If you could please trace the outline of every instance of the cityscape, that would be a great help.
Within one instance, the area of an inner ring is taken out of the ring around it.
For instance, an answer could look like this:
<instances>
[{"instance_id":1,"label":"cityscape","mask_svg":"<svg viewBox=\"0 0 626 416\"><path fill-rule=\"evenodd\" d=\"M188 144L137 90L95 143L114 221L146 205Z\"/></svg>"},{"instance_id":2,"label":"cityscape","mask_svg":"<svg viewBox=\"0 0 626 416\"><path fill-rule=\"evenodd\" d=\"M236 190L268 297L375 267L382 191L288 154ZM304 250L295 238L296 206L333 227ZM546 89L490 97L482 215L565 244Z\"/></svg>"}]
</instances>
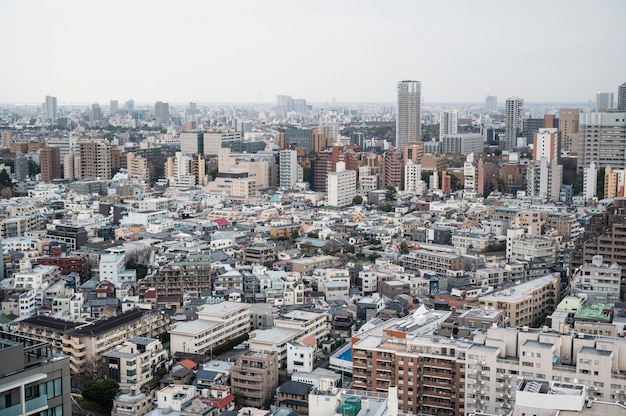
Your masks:
<instances>
[{"instance_id":1,"label":"cityscape","mask_svg":"<svg viewBox=\"0 0 626 416\"><path fill-rule=\"evenodd\" d=\"M543 17L554 17L553 25L508 31L506 9L485 13L497 3L433 5L393 0L389 5L321 2L296 4L273 0L264 5L241 0L219 6L183 1L178 9L163 2L112 3L100 11L86 1L32 2L0 1L0 44L7 57L0 69L0 416L423 416L609 416L626 415L626 62L620 54L605 52L624 41L618 15L626 9L619 1L602 0L603 11L576 1L546 5ZM531 0L528 6L510 5L516 24L530 23L541 3ZM579 34L580 24L606 18L595 34ZM585 63L563 59L576 49L588 50ZM604 73L595 71L601 56L606 56ZM109 38L95 42L105 28Z\"/></svg>"}]
</instances>

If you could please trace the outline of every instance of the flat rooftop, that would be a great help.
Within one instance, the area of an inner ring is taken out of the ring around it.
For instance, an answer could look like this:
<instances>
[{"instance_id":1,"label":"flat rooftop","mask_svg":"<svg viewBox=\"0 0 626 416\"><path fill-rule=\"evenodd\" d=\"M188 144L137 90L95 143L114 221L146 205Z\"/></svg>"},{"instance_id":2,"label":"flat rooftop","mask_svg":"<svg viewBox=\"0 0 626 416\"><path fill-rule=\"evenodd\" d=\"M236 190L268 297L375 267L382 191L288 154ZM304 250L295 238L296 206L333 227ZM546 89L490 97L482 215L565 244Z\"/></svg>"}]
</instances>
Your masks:
<instances>
[{"instance_id":1,"label":"flat rooftop","mask_svg":"<svg viewBox=\"0 0 626 416\"><path fill-rule=\"evenodd\" d=\"M175 327L170 330L170 333L176 334L187 335L197 335L219 325L219 323L212 321L198 319L193 321L183 322L176 324Z\"/></svg>"},{"instance_id":2,"label":"flat rooftop","mask_svg":"<svg viewBox=\"0 0 626 416\"><path fill-rule=\"evenodd\" d=\"M256 330L253 332L254 336L250 338L250 343L258 342L276 344L281 344L288 341L292 340L303 334L302 330L293 329L277 327L272 328L260 330Z\"/></svg>"}]
</instances>

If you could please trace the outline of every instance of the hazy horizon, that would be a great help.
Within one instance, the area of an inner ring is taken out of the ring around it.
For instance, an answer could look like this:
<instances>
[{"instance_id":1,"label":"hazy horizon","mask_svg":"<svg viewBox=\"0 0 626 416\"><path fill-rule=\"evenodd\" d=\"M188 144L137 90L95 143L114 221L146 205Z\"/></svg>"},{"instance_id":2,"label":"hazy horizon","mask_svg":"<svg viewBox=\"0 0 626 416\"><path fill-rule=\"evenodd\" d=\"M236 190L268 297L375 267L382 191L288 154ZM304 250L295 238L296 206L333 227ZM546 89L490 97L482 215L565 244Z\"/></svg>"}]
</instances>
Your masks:
<instances>
[{"instance_id":1,"label":"hazy horizon","mask_svg":"<svg viewBox=\"0 0 626 416\"><path fill-rule=\"evenodd\" d=\"M332 2L327 0L307 2L237 0L228 2L179 1L88 2L75 0L33 1L4 0L0 2L0 44L5 58L0 66L0 103L41 104L47 94L58 98L59 106L97 102L105 106L113 98L121 104L132 98L138 103L168 102L177 103L193 102L222 104L275 103L276 95L288 95L315 103L336 102L341 103L394 103L397 80L413 79L422 81L422 100L427 104L482 103L486 95L496 95L500 104L509 96L520 96L528 103L588 103L599 92L614 92L626 79L626 56L623 52L626 29L621 21L626 12L626 2L618 0L584 1L530 1L511 3L489 0L477 2L348 1Z\"/></svg>"}]
</instances>

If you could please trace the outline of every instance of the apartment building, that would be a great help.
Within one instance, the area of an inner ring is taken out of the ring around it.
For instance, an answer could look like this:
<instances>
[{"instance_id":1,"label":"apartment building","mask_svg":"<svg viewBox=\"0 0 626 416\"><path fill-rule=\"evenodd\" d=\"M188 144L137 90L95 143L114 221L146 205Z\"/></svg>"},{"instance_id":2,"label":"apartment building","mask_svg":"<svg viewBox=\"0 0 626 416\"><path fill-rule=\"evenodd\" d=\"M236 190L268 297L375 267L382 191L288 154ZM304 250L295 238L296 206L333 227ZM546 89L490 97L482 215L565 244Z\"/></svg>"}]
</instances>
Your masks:
<instances>
[{"instance_id":1,"label":"apartment building","mask_svg":"<svg viewBox=\"0 0 626 416\"><path fill-rule=\"evenodd\" d=\"M463 275L465 267L465 261L463 257L449 251L450 247L446 247L446 251L438 251L426 249L422 249L414 250L400 257L400 264L404 267L410 270L424 270L431 271L444 276L458 277Z\"/></svg>"},{"instance_id":2,"label":"apartment building","mask_svg":"<svg viewBox=\"0 0 626 416\"><path fill-rule=\"evenodd\" d=\"M200 254L191 254L183 256L160 268L152 275L138 282L138 292L143 293L150 288L155 288L157 292L158 296L170 296L175 295L182 296L185 291L192 291L199 292L212 289L211 272L211 259L210 255Z\"/></svg>"},{"instance_id":3,"label":"apartment building","mask_svg":"<svg viewBox=\"0 0 626 416\"><path fill-rule=\"evenodd\" d=\"M160 341L156 339L143 337L133 337L119 346L103 354L103 373L118 382L121 391L130 392L132 388L139 389L152 378L154 370L162 366L168 358L167 353L164 349Z\"/></svg>"},{"instance_id":4,"label":"apartment building","mask_svg":"<svg viewBox=\"0 0 626 416\"><path fill-rule=\"evenodd\" d=\"M597 303L613 303L619 301L620 297L621 281L621 273L622 269L616 262L610 265L603 262L603 255L597 255L593 257L591 264L585 264L575 272L572 278L571 289L572 295L578 295L582 294L586 295L588 300L587 304L590 305Z\"/></svg>"},{"instance_id":5,"label":"apartment building","mask_svg":"<svg viewBox=\"0 0 626 416\"><path fill-rule=\"evenodd\" d=\"M453 415L479 413L507 414L515 403L517 387L521 378L529 378L551 382L580 383L588 388L590 397L602 401L615 402L626 398L626 364L616 358L626 350L626 339L616 338L525 328L491 328L471 340L440 337L422 337L388 331L378 335L368 335L353 343L354 388L376 392L386 392L391 385L397 385L399 410L414 414Z\"/></svg>"},{"instance_id":6,"label":"apartment building","mask_svg":"<svg viewBox=\"0 0 626 416\"><path fill-rule=\"evenodd\" d=\"M490 293L479 297L479 302L482 309L499 309L504 311L508 320L508 325L515 327L532 325L538 319L552 312L559 302L560 286L560 275L556 273L533 279L533 280Z\"/></svg>"},{"instance_id":7,"label":"apartment building","mask_svg":"<svg viewBox=\"0 0 626 416\"><path fill-rule=\"evenodd\" d=\"M303 334L308 335L314 335L317 342L318 342L327 337L330 328L328 322L329 317L327 312L297 310L279 314L279 316L273 319L276 327L303 331Z\"/></svg>"},{"instance_id":8,"label":"apartment building","mask_svg":"<svg viewBox=\"0 0 626 416\"><path fill-rule=\"evenodd\" d=\"M17 329L19 334L26 336L31 336L51 343L54 352L68 356L70 361L70 369L73 377L84 375L94 376L100 374L101 370L102 355L106 352L132 338L138 336L151 338L166 332L169 326L169 316L162 314L134 309L109 318L86 323L78 323L41 315L32 317L19 322Z\"/></svg>"},{"instance_id":9,"label":"apartment building","mask_svg":"<svg viewBox=\"0 0 626 416\"><path fill-rule=\"evenodd\" d=\"M243 405L261 408L267 403L272 400L279 382L278 372L279 364L278 354L274 352L272 353L247 352L238 358L235 364L231 368L231 386L233 393L238 392L243 395Z\"/></svg>"},{"instance_id":10,"label":"apartment building","mask_svg":"<svg viewBox=\"0 0 626 416\"><path fill-rule=\"evenodd\" d=\"M170 331L171 351L177 352L201 354L208 352L212 354L213 349L226 343L240 338L247 334L250 328L250 304L224 301L219 303L203 305L197 312L198 320L177 323Z\"/></svg>"},{"instance_id":11,"label":"apartment building","mask_svg":"<svg viewBox=\"0 0 626 416\"><path fill-rule=\"evenodd\" d=\"M68 358L54 353L50 343L27 337L0 331L0 413L7 416L14 415L31 415L70 416L72 411L69 362Z\"/></svg>"},{"instance_id":12,"label":"apartment building","mask_svg":"<svg viewBox=\"0 0 626 416\"><path fill-rule=\"evenodd\" d=\"M322 269L327 268L338 267L341 265L339 257L329 256L315 256L313 257L307 257L299 259L294 259L290 261L291 269L292 272L300 273L303 275L309 275L316 269Z\"/></svg>"}]
</instances>

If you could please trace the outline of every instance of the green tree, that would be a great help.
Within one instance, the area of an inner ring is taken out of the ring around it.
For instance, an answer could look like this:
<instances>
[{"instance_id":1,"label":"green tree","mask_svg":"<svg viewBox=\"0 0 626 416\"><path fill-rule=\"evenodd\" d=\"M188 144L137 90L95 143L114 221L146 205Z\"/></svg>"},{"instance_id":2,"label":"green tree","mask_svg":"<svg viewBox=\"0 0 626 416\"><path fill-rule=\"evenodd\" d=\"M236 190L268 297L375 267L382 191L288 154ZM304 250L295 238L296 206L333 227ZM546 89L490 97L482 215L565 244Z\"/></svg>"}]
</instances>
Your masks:
<instances>
[{"instance_id":1,"label":"green tree","mask_svg":"<svg viewBox=\"0 0 626 416\"><path fill-rule=\"evenodd\" d=\"M373 262L380 256L376 253L370 253L367 258L370 262Z\"/></svg>"},{"instance_id":2,"label":"green tree","mask_svg":"<svg viewBox=\"0 0 626 416\"><path fill-rule=\"evenodd\" d=\"M290 241L291 243L295 242L296 239L300 237L299 230L297 229L295 229L291 232L290 237Z\"/></svg>"},{"instance_id":3,"label":"green tree","mask_svg":"<svg viewBox=\"0 0 626 416\"><path fill-rule=\"evenodd\" d=\"M115 396L119 391L119 384L114 379L108 378L86 382L81 392L81 393L84 398L92 402L99 404L102 408L110 410L113 404L112 401Z\"/></svg>"},{"instance_id":4,"label":"green tree","mask_svg":"<svg viewBox=\"0 0 626 416\"><path fill-rule=\"evenodd\" d=\"M393 206L389 203L386 203L383 208L385 212L391 212L393 210Z\"/></svg>"},{"instance_id":5,"label":"green tree","mask_svg":"<svg viewBox=\"0 0 626 416\"><path fill-rule=\"evenodd\" d=\"M388 186L386 189L385 197L388 202L393 202L396 200L397 196L397 192L396 188L392 186Z\"/></svg>"},{"instance_id":6,"label":"green tree","mask_svg":"<svg viewBox=\"0 0 626 416\"><path fill-rule=\"evenodd\" d=\"M2 169L0 173L0 186L2 187L6 187L11 188L13 185L11 178L6 169Z\"/></svg>"},{"instance_id":7,"label":"green tree","mask_svg":"<svg viewBox=\"0 0 626 416\"><path fill-rule=\"evenodd\" d=\"M354 245L350 245L346 248L346 252L349 253L354 254L355 252L355 247Z\"/></svg>"},{"instance_id":8,"label":"green tree","mask_svg":"<svg viewBox=\"0 0 626 416\"><path fill-rule=\"evenodd\" d=\"M408 244L404 241L400 244L400 250L401 254L408 254L409 252L409 248Z\"/></svg>"},{"instance_id":9,"label":"green tree","mask_svg":"<svg viewBox=\"0 0 626 416\"><path fill-rule=\"evenodd\" d=\"M28 175L32 177L33 177L41 172L40 165L36 163L36 162L32 160L28 160Z\"/></svg>"},{"instance_id":10,"label":"green tree","mask_svg":"<svg viewBox=\"0 0 626 416\"><path fill-rule=\"evenodd\" d=\"M354 197L352 203L354 205L361 205L363 202L363 197L359 195L358 195Z\"/></svg>"}]
</instances>

